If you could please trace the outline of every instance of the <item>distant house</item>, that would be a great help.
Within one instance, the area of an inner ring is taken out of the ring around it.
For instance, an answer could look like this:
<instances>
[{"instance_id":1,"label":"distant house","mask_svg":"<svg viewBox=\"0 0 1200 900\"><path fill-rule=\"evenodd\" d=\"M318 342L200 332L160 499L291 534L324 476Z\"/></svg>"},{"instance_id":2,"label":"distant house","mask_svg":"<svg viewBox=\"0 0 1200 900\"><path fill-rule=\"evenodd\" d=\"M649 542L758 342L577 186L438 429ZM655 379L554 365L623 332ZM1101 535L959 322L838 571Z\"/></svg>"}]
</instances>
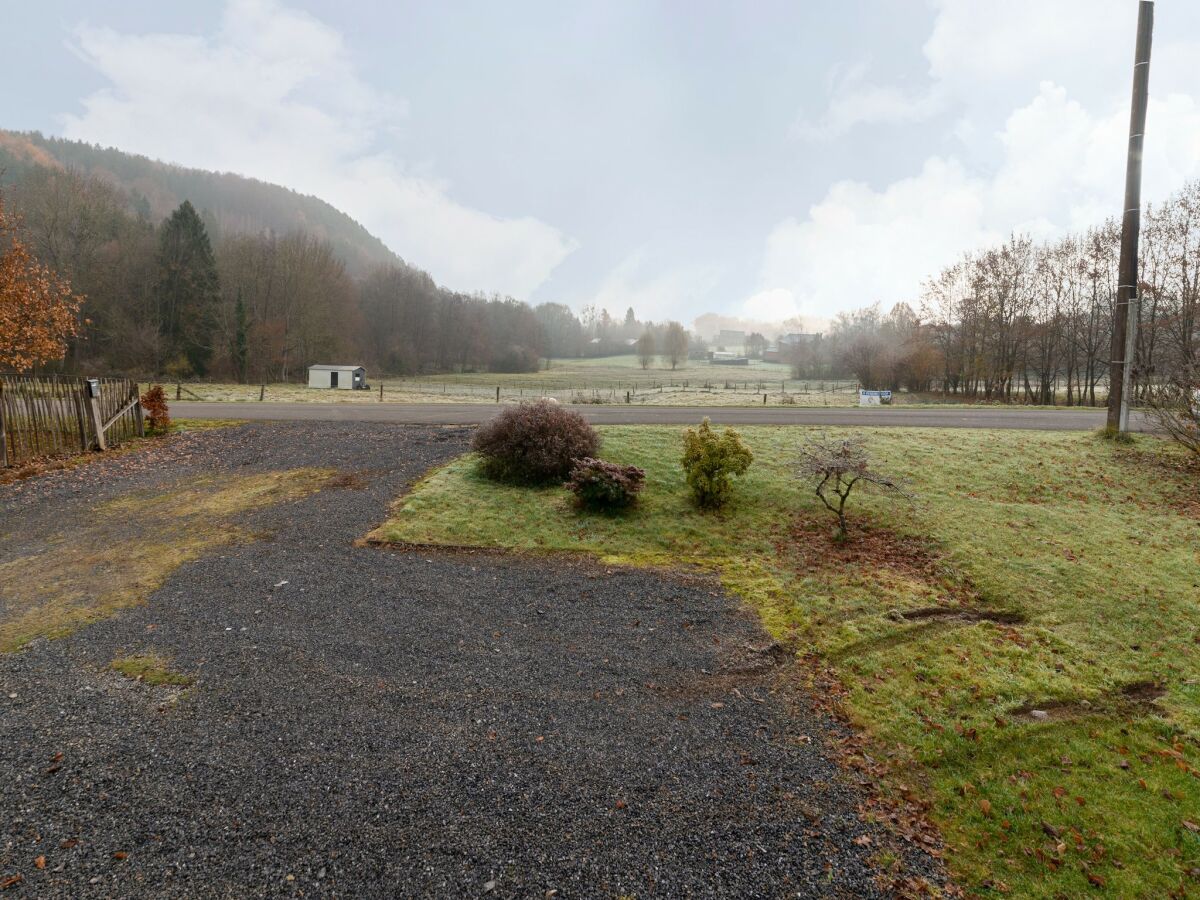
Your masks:
<instances>
[{"instance_id":1,"label":"distant house","mask_svg":"<svg viewBox=\"0 0 1200 900\"><path fill-rule=\"evenodd\" d=\"M739 354L726 351L714 351L709 356L710 362L714 365L741 366L748 366L750 362L748 358Z\"/></svg>"},{"instance_id":2,"label":"distant house","mask_svg":"<svg viewBox=\"0 0 1200 900\"><path fill-rule=\"evenodd\" d=\"M308 384L309 388L343 389L350 390L367 388L364 367L351 365L329 365L320 364L308 366Z\"/></svg>"},{"instance_id":3,"label":"distant house","mask_svg":"<svg viewBox=\"0 0 1200 900\"><path fill-rule=\"evenodd\" d=\"M739 330L720 329L716 342L717 346L724 351L743 353L746 345L746 332Z\"/></svg>"}]
</instances>

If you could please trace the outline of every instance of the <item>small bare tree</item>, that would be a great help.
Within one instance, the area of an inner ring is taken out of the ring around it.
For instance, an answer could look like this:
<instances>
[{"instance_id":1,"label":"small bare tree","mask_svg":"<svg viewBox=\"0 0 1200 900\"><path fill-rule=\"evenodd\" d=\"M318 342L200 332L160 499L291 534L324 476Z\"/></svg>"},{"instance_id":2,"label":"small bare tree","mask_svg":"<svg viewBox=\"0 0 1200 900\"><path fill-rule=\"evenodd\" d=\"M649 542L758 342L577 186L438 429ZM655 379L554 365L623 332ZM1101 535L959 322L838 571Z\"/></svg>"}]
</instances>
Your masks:
<instances>
[{"instance_id":1,"label":"small bare tree","mask_svg":"<svg viewBox=\"0 0 1200 900\"><path fill-rule=\"evenodd\" d=\"M808 441L800 447L801 463L799 471L801 476L815 483L815 492L825 506L838 517L838 529L834 540L845 540L849 531L845 508L852 491L860 482L894 492L907 499L913 496L901 481L872 469L863 439L856 435L840 440L831 440L824 437Z\"/></svg>"},{"instance_id":2,"label":"small bare tree","mask_svg":"<svg viewBox=\"0 0 1200 900\"><path fill-rule=\"evenodd\" d=\"M1200 456L1200 363L1184 369L1180 374L1163 384L1151 387L1148 393L1145 410L1148 417L1172 439L1196 456Z\"/></svg>"},{"instance_id":3,"label":"small bare tree","mask_svg":"<svg viewBox=\"0 0 1200 900\"><path fill-rule=\"evenodd\" d=\"M636 351L640 366L644 370L648 369L652 363L656 352L656 344L653 332L647 329L636 342Z\"/></svg>"}]
</instances>

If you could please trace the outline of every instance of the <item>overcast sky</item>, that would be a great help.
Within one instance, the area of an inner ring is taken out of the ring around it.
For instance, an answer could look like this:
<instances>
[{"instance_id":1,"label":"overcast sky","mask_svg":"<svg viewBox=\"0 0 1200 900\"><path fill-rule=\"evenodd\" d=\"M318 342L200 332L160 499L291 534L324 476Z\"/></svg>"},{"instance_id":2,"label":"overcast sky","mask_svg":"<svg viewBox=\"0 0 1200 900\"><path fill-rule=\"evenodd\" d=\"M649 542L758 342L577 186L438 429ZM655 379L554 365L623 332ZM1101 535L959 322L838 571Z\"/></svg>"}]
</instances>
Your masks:
<instances>
[{"instance_id":1,"label":"overcast sky","mask_svg":"<svg viewBox=\"0 0 1200 900\"><path fill-rule=\"evenodd\" d=\"M104 144L191 166L239 172L320 196L358 219L403 257L451 288L623 310L632 304L643 318L691 320L703 311L777 319L796 314L825 318L843 309L914 298L922 280L965 250L1022 229L1048 237L1119 212L1136 12L1136 0L841 0L835 3L729 2L392 2L239 0L186 4L144 0L64 0L8 5L0 45L11 79L0 99L0 125ZM1160 199L1200 172L1200 2L1159 0L1157 8L1144 196Z\"/></svg>"}]
</instances>

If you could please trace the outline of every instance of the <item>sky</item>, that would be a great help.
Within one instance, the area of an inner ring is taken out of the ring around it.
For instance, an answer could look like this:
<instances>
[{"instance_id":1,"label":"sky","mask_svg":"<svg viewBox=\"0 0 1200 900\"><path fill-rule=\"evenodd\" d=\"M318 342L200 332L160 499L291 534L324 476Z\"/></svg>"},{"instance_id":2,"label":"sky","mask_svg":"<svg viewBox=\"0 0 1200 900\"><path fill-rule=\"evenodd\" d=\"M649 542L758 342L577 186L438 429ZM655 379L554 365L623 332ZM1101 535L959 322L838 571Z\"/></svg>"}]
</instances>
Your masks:
<instances>
[{"instance_id":1,"label":"sky","mask_svg":"<svg viewBox=\"0 0 1200 900\"><path fill-rule=\"evenodd\" d=\"M705 312L773 321L795 316L818 322L863 305L916 301L923 281L967 251L1019 231L1049 239L1120 213L1137 0L842 0L836 3L609 0L602 2L356 2L352 0L232 0L187 4L145 0L50 0L6 9L0 52L22 88L0 93L0 125L107 145L188 166L237 172L317 195L358 219L402 257L450 288L623 311L632 305L642 319L690 321ZM1159 201L1200 173L1200 2L1158 0L1143 197Z\"/></svg>"}]
</instances>

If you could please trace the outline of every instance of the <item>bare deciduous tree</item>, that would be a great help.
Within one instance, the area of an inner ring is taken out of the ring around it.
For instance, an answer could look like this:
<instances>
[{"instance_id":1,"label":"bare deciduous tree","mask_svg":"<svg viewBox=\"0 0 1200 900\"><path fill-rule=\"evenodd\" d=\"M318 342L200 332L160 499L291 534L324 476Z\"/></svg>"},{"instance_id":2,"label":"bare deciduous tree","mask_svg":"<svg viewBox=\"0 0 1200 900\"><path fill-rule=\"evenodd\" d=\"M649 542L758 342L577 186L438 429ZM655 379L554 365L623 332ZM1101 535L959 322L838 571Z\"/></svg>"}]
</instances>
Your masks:
<instances>
[{"instance_id":1,"label":"bare deciduous tree","mask_svg":"<svg viewBox=\"0 0 1200 900\"><path fill-rule=\"evenodd\" d=\"M1155 385L1148 393L1146 400L1147 415L1172 439L1196 456L1200 458L1200 366L1192 366L1189 371L1184 372L1167 382Z\"/></svg>"},{"instance_id":2,"label":"bare deciduous tree","mask_svg":"<svg viewBox=\"0 0 1200 900\"><path fill-rule=\"evenodd\" d=\"M799 471L802 476L815 484L815 493L822 502L838 519L838 529L835 535L835 540L845 540L848 533L848 524L845 511L846 504L854 488L861 483L894 492L907 499L913 496L901 480L872 469L864 441L861 437L852 436L838 441L822 437L807 441L800 448L801 461Z\"/></svg>"},{"instance_id":3,"label":"bare deciduous tree","mask_svg":"<svg viewBox=\"0 0 1200 900\"><path fill-rule=\"evenodd\" d=\"M667 326L664 337L663 348L664 357L670 364L672 370L676 369L679 363L687 358L689 341L687 332L679 322L671 321Z\"/></svg>"},{"instance_id":4,"label":"bare deciduous tree","mask_svg":"<svg viewBox=\"0 0 1200 900\"><path fill-rule=\"evenodd\" d=\"M648 369L653 362L656 351L654 333L647 329L638 339L636 343L636 351L640 366L644 370Z\"/></svg>"}]
</instances>

